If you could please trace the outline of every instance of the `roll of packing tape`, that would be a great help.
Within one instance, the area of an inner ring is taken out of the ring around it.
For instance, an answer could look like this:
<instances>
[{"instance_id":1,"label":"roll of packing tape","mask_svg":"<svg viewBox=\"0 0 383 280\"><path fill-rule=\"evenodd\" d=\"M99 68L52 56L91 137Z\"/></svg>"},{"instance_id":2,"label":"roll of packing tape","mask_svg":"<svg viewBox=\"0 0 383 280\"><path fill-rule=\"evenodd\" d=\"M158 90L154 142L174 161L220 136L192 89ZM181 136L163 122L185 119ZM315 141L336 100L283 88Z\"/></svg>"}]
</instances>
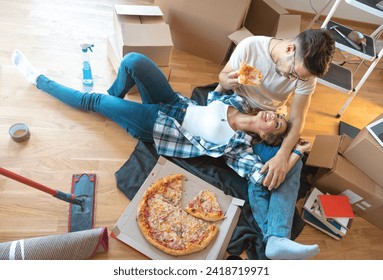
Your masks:
<instances>
[{"instance_id":1,"label":"roll of packing tape","mask_svg":"<svg viewBox=\"0 0 383 280\"><path fill-rule=\"evenodd\" d=\"M12 139L16 142L23 142L29 139L30 137L30 132L28 126L22 123L19 123L12 125L9 130L9 133Z\"/></svg>"}]
</instances>

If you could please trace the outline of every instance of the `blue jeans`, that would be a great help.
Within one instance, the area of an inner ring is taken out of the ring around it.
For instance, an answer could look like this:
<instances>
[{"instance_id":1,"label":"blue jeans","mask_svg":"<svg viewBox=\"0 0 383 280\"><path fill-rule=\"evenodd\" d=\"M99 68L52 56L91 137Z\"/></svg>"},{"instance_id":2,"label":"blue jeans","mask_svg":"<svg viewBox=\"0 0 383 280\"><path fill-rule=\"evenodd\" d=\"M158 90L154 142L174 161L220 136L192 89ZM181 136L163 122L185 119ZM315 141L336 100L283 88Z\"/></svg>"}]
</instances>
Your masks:
<instances>
[{"instance_id":1,"label":"blue jeans","mask_svg":"<svg viewBox=\"0 0 383 280\"><path fill-rule=\"evenodd\" d=\"M129 53L122 60L116 79L108 90L109 95L100 93L85 93L59 84L42 75L37 78L37 88L53 96L63 102L75 108L83 110L97 112L117 123L127 131L135 138L148 142L153 142L153 127L160 108L160 103L171 104L176 104L179 100L178 96L171 87L167 79L159 68L150 60L146 56L136 53ZM137 85L142 99L142 104L123 99L128 92L134 85Z\"/></svg>"},{"instance_id":2,"label":"blue jeans","mask_svg":"<svg viewBox=\"0 0 383 280\"><path fill-rule=\"evenodd\" d=\"M267 241L268 237L273 236L290 238L296 202L298 193L300 186L300 175L303 164L300 159L289 172L281 185L276 189L269 191L266 187L249 183L248 189L249 201L252 211L253 216L261 229L264 237L264 241Z\"/></svg>"}]
</instances>

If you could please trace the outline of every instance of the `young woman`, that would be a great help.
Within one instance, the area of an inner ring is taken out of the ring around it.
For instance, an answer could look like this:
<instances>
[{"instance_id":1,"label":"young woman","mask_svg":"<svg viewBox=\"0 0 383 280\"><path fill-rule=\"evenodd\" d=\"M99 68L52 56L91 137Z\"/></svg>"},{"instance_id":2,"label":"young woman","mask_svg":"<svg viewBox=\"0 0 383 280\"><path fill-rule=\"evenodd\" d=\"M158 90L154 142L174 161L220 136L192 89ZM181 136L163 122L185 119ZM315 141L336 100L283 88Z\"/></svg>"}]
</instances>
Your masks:
<instances>
[{"instance_id":1,"label":"young woman","mask_svg":"<svg viewBox=\"0 0 383 280\"><path fill-rule=\"evenodd\" d=\"M278 115L271 111L262 111L255 115L246 114L246 102L238 95L222 95L217 92L209 93L208 106L201 106L179 94L174 92L166 78L158 67L145 56L137 53L130 53L123 58L115 81L108 90L109 94L93 93L84 93L61 85L53 81L36 71L20 51L14 51L12 60L17 69L31 82L39 89L55 97L61 101L75 108L99 113L112 120L122 127L134 137L143 141L154 142L159 155L187 158L205 155L224 158L227 164L241 176L247 178L252 185L261 186L265 174L260 172L263 164L259 156L252 151L252 141L255 136L270 145L279 145L288 131L289 123L282 115ZM281 192L281 196L286 203L286 207L282 206L281 224L288 230L278 233L284 243L277 239L279 245L275 244L268 248L276 248L283 247L283 256L273 249L269 255L273 258L286 258L286 242L293 242L288 246L295 245L294 253L287 258L307 258L316 253L318 249L316 245L311 246L301 245L292 241L288 240L292 221L299 184L288 184ZM125 96L134 85L138 87L141 97L142 103L125 100ZM296 151L291 155L290 168L299 158L299 154L305 151L305 145L298 145ZM272 232L267 234L273 236Z\"/></svg>"}]
</instances>

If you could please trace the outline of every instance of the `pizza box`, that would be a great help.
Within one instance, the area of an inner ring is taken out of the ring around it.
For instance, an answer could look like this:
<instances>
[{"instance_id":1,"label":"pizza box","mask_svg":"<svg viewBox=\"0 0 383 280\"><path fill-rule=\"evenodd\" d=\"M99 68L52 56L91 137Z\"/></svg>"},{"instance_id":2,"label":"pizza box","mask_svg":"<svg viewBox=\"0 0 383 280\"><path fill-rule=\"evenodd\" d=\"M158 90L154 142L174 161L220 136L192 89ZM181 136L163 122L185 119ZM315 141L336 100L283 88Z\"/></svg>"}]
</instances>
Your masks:
<instances>
[{"instance_id":1,"label":"pizza box","mask_svg":"<svg viewBox=\"0 0 383 280\"><path fill-rule=\"evenodd\" d=\"M224 192L175 164L162 157L160 157L156 165L124 212L115 225L112 230L112 236L128 245L150 258L156 260L210 260L223 259L230 239L238 220L241 210L240 206L245 205L243 200L224 194ZM168 175L180 173L185 175L184 189L182 201L183 207L203 189L210 189L215 193L225 215L226 218L216 223L219 228L219 232L211 244L202 251L183 256L174 256L163 252L155 247L146 240L139 229L136 221L136 217L138 205L144 193L149 186L157 180Z\"/></svg>"}]
</instances>

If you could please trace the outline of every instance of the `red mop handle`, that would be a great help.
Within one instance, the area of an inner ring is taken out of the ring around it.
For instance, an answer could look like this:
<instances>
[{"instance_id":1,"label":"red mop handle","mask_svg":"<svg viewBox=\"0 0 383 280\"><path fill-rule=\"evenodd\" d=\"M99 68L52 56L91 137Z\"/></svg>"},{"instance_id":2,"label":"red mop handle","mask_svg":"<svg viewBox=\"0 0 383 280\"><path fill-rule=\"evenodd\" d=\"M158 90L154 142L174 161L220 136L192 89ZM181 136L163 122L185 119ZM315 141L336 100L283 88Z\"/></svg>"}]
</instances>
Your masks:
<instances>
[{"instance_id":1,"label":"red mop handle","mask_svg":"<svg viewBox=\"0 0 383 280\"><path fill-rule=\"evenodd\" d=\"M36 189L40 190L53 196L59 199L64 201L82 206L84 204L83 200L82 200L78 198L73 194L66 193L56 190L52 189L37 182L31 180L22 176L5 169L0 167L0 174L17 181L30 186Z\"/></svg>"},{"instance_id":2,"label":"red mop handle","mask_svg":"<svg viewBox=\"0 0 383 280\"><path fill-rule=\"evenodd\" d=\"M0 167L0 174L17 181L30 186L37 189L52 195L52 196L56 196L57 194L57 190L52 189L37 182L31 180L22 176Z\"/></svg>"}]
</instances>

